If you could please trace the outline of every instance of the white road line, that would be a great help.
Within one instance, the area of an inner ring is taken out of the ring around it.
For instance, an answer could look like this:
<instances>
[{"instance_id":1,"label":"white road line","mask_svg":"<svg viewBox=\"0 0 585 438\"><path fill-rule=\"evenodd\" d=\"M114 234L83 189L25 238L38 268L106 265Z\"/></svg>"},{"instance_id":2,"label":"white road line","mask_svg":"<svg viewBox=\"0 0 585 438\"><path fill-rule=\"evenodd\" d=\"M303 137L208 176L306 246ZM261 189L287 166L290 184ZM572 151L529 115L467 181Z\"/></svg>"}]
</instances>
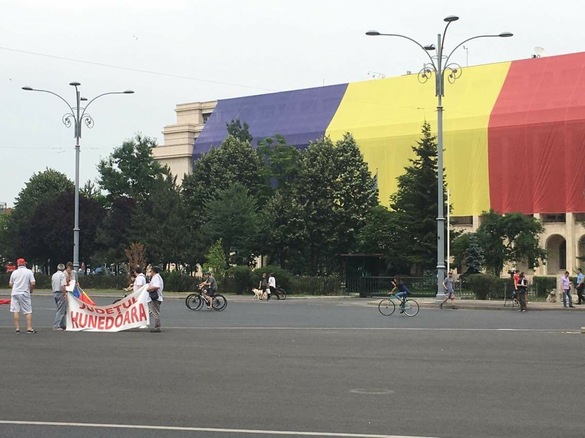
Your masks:
<instances>
[{"instance_id":1,"label":"white road line","mask_svg":"<svg viewBox=\"0 0 585 438\"><path fill-rule=\"evenodd\" d=\"M108 424L86 423L54 422L30 421L18 421L0 420L0 424L15 425L49 426L72 427L99 428L129 429L148 430L182 431L201 432L210 432L228 434L242 434L304 436L327 437L369 438L432 438L430 437L395 435L361 434L324 432L313 432L291 431L242 429L214 428L192 427L159 426L143 425Z\"/></svg>"},{"instance_id":2,"label":"white road line","mask_svg":"<svg viewBox=\"0 0 585 438\"><path fill-rule=\"evenodd\" d=\"M277 330L286 331L409 331L448 332L515 332L548 333L554 334L561 333L580 333L573 328L543 329L519 328L426 328L404 327L312 327L275 327L247 326L227 326L213 327L209 326L201 327L171 327L165 326L162 330L205 330L242 331L246 330L255 331L262 331L266 330L273 331ZM144 331L145 333L149 330L143 329L131 329L127 331ZM13 326L0 326L0 329L10 328L13 329ZM50 330L52 327L40 327L41 330L45 329ZM74 332L78 334L83 332ZM35 326L38 330L39 327Z\"/></svg>"},{"instance_id":3,"label":"white road line","mask_svg":"<svg viewBox=\"0 0 585 438\"><path fill-rule=\"evenodd\" d=\"M404 327L313 327L267 327L255 326L232 327L228 326L222 327L213 327L207 326L203 327L164 327L165 329L180 330L228 330L263 330L302 331L325 331L329 330L334 331L433 331L459 331L478 332L491 331L496 332L500 331L513 332L528 332L551 333L557 333L567 331L574 331L574 329L551 329L509 328L511 329L503 328L426 328Z\"/></svg>"}]
</instances>

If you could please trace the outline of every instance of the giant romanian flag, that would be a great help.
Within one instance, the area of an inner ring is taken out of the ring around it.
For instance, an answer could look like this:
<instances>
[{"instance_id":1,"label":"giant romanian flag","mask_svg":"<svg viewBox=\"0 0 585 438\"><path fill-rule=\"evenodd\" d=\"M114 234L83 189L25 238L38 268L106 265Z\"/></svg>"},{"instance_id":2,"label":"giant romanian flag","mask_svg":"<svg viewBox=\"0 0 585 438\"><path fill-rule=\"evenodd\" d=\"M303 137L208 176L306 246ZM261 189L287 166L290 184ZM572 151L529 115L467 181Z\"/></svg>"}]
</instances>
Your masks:
<instances>
[{"instance_id":1,"label":"giant romanian flag","mask_svg":"<svg viewBox=\"0 0 585 438\"><path fill-rule=\"evenodd\" d=\"M444 100L444 156L446 177L455 216L478 215L491 208L499 212L548 213L585 212L585 52L463 68L462 75L454 84L446 83ZM397 190L397 180L413 156L412 148L421 137L421 125L427 120L436 135L436 100L433 79L422 85L415 74L399 77L231 99L220 100L194 145L194 158L223 142L226 135L226 124L235 119L248 123L255 141L280 133L289 144L302 148L325 134L336 140L349 131L356 140L372 173L377 173L381 204L388 205L390 194Z\"/></svg>"}]
</instances>

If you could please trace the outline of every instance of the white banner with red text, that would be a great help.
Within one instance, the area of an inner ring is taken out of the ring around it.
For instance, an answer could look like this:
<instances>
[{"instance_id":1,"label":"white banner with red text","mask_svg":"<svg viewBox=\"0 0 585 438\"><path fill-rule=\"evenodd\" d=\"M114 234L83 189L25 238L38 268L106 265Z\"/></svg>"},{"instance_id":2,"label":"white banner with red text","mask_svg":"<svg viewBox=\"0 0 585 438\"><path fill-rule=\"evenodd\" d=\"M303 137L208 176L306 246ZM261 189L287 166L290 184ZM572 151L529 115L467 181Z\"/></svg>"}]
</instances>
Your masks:
<instances>
[{"instance_id":1,"label":"white banner with red text","mask_svg":"<svg viewBox=\"0 0 585 438\"><path fill-rule=\"evenodd\" d=\"M67 294L68 309L67 314L66 331L116 332L148 325L150 321L147 300L148 294L146 285L140 289L117 302L113 304L103 306L91 305L77 298L71 293Z\"/></svg>"}]
</instances>

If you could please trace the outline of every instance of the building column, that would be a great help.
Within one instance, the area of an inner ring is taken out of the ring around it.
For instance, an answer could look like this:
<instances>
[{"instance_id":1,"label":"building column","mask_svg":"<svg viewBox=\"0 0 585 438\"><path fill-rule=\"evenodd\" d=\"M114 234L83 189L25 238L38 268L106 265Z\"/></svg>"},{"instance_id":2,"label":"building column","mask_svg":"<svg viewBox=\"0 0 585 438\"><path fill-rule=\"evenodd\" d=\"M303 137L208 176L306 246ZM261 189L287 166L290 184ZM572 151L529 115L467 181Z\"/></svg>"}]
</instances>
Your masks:
<instances>
[{"instance_id":1,"label":"building column","mask_svg":"<svg viewBox=\"0 0 585 438\"><path fill-rule=\"evenodd\" d=\"M566 262L567 270L573 275L576 271L578 265L576 257L577 255L577 247L578 241L575 237L575 214L567 212L565 218L565 222L566 226L565 230L566 247L567 251L566 255L567 259Z\"/></svg>"}]
</instances>

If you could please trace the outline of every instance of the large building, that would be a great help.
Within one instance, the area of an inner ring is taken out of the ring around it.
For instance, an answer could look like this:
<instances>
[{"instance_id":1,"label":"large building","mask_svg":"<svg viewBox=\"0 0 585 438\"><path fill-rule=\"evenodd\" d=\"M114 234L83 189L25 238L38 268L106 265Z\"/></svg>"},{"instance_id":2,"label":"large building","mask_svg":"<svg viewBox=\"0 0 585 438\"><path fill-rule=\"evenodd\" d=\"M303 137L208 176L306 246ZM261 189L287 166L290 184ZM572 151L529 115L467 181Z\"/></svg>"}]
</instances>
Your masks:
<instances>
[{"instance_id":1,"label":"large building","mask_svg":"<svg viewBox=\"0 0 585 438\"><path fill-rule=\"evenodd\" d=\"M520 212L542 220L545 230L541 237L541 246L548 251L548 262L533 272L538 275L555 275L565 270L574 271L585 251L585 52L567 55L530 59L464 68L460 80L446 85L444 107L444 155L446 179L453 209L450 220L453 227L474 231L479 225L479 215L490 208L500 213ZM336 140L348 131L354 136L373 174L377 174L381 202L386 205L397 186L396 177L402 173L413 155L412 147L421 136L421 125L427 120L436 133L436 100L433 80L421 85L417 74L392 78L212 101L176 105L177 124L164 127L164 144L154 149L155 158L170 167L179 178L192 171L192 164L199 155L220 144L227 135L226 124L235 119L248 123L254 141L280 134L291 144L301 148L325 134Z\"/></svg>"}]
</instances>

